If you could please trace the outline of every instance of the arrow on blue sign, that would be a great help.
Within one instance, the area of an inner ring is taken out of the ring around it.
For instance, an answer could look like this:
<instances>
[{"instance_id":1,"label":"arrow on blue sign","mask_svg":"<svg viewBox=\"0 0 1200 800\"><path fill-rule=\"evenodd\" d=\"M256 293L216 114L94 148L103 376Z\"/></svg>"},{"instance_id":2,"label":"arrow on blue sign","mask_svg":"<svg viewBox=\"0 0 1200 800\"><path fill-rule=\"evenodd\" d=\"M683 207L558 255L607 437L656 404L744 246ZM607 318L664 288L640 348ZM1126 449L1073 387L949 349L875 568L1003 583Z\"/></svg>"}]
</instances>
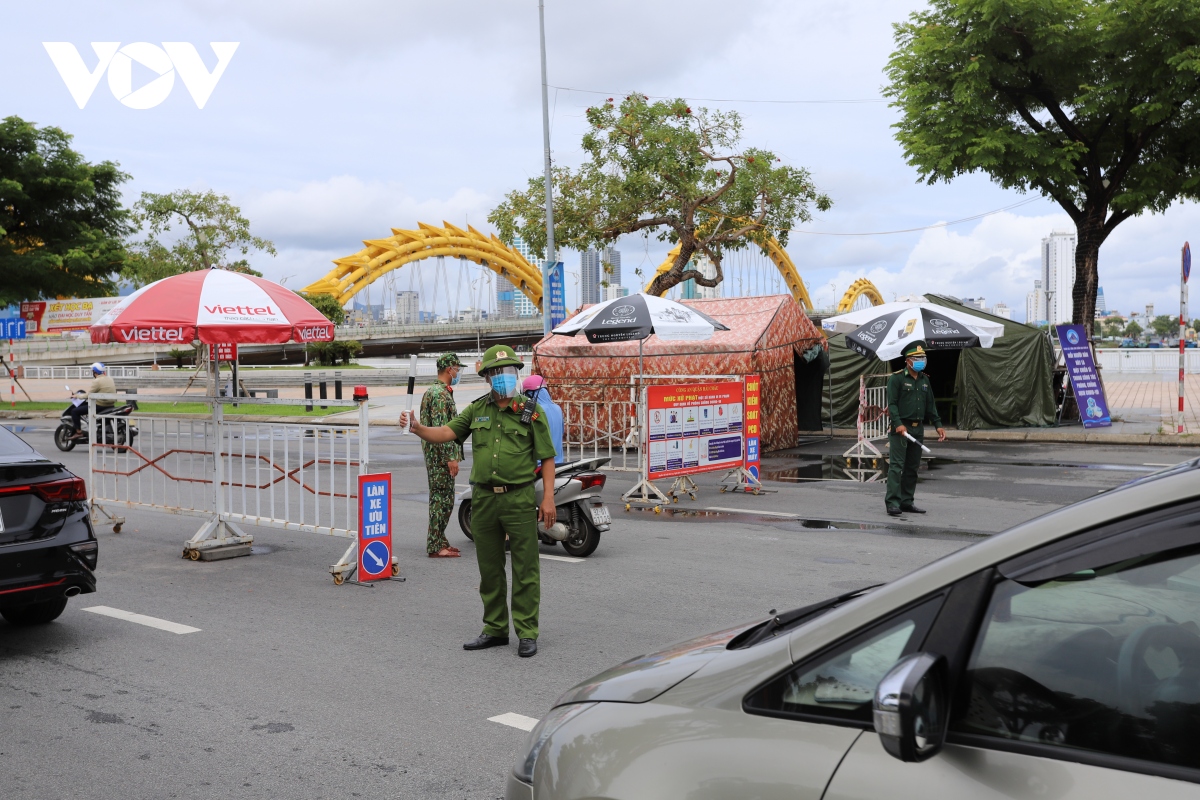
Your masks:
<instances>
[{"instance_id":1,"label":"arrow on blue sign","mask_svg":"<svg viewBox=\"0 0 1200 800\"><path fill-rule=\"evenodd\" d=\"M26 339L26 320L23 318L5 318L0 320L0 339Z\"/></svg>"},{"instance_id":2,"label":"arrow on blue sign","mask_svg":"<svg viewBox=\"0 0 1200 800\"><path fill-rule=\"evenodd\" d=\"M377 540L372 542L363 550L362 568L370 575L378 575L386 569L390 563L390 552L385 543Z\"/></svg>"}]
</instances>

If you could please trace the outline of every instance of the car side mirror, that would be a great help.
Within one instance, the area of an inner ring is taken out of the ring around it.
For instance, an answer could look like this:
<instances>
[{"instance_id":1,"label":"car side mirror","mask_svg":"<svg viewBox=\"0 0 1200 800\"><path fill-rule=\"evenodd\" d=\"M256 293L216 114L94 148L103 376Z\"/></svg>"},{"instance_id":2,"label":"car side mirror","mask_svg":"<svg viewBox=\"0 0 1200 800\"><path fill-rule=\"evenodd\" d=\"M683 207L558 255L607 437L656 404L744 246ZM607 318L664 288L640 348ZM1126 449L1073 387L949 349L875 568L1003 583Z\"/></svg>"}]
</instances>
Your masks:
<instances>
[{"instance_id":1,"label":"car side mirror","mask_svg":"<svg viewBox=\"0 0 1200 800\"><path fill-rule=\"evenodd\" d=\"M947 724L947 666L944 656L927 653L914 653L899 660L877 685L873 705L874 726L886 751L897 759L906 762L921 762L941 751Z\"/></svg>"}]
</instances>

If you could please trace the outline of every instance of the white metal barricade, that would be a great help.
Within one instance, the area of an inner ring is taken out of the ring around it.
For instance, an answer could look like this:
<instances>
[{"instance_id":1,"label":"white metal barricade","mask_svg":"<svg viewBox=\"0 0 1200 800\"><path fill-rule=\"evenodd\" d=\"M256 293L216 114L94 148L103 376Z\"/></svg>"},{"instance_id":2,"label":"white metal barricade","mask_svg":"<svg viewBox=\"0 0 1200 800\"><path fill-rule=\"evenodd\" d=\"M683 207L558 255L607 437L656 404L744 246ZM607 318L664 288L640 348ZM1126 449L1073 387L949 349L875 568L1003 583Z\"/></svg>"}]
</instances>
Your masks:
<instances>
[{"instance_id":1,"label":"white metal barricade","mask_svg":"<svg viewBox=\"0 0 1200 800\"><path fill-rule=\"evenodd\" d=\"M860 379L859 402L856 426L857 430L857 443L843 454L843 458L884 458L882 452L875 446L874 442L887 438L890 431L886 386L867 387L867 380L887 379L888 375L862 375Z\"/></svg>"},{"instance_id":2,"label":"white metal barricade","mask_svg":"<svg viewBox=\"0 0 1200 800\"><path fill-rule=\"evenodd\" d=\"M642 444L638 423L641 405L631 388L629 401L607 402L584 400L569 400L557 402L563 412L563 455L566 462L605 457L611 459L605 469L616 471L637 471L641 468Z\"/></svg>"},{"instance_id":3,"label":"white metal barricade","mask_svg":"<svg viewBox=\"0 0 1200 800\"><path fill-rule=\"evenodd\" d=\"M357 476L368 472L369 454L367 404L352 401L324 400L323 405L359 411L345 422L226 420L225 409L235 398L185 397L182 402L206 402L212 412L204 417L136 412L121 417L95 414L95 400L117 399L107 394L89 397L89 488L94 522L111 524L118 533L124 520L113 513L115 507L140 508L206 518L199 531L184 544L184 556L196 560L219 557L235 548L249 546L254 538L238 527L242 524L296 530L355 539L340 562L330 568L337 584L354 571L357 561ZM237 398L238 406L296 405L296 399ZM138 401L179 402L180 396L138 397Z\"/></svg>"}]
</instances>

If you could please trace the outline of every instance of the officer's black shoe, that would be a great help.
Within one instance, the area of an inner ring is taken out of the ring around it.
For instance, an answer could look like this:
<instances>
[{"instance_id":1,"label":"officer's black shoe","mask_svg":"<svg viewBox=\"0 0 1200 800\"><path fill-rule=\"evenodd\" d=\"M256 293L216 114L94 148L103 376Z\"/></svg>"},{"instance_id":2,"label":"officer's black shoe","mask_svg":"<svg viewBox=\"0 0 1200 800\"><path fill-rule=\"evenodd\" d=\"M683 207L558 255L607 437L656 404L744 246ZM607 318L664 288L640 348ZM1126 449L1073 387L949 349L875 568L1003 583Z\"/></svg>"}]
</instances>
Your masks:
<instances>
[{"instance_id":1,"label":"officer's black shoe","mask_svg":"<svg viewBox=\"0 0 1200 800\"><path fill-rule=\"evenodd\" d=\"M537 644L535 639L523 638L519 640L518 655L523 658L532 657L537 653Z\"/></svg>"},{"instance_id":2,"label":"officer's black shoe","mask_svg":"<svg viewBox=\"0 0 1200 800\"><path fill-rule=\"evenodd\" d=\"M509 643L509 637L499 637L486 634L481 634L475 639L464 644L463 650L477 650L500 646L507 646Z\"/></svg>"},{"instance_id":3,"label":"officer's black shoe","mask_svg":"<svg viewBox=\"0 0 1200 800\"><path fill-rule=\"evenodd\" d=\"M927 512L923 509L919 508L914 505L910 505L908 506L902 507L901 511L912 513L924 514Z\"/></svg>"},{"instance_id":4,"label":"officer's black shoe","mask_svg":"<svg viewBox=\"0 0 1200 800\"><path fill-rule=\"evenodd\" d=\"M888 506L886 507L886 511L889 516L900 516L902 512L900 508Z\"/></svg>"}]
</instances>

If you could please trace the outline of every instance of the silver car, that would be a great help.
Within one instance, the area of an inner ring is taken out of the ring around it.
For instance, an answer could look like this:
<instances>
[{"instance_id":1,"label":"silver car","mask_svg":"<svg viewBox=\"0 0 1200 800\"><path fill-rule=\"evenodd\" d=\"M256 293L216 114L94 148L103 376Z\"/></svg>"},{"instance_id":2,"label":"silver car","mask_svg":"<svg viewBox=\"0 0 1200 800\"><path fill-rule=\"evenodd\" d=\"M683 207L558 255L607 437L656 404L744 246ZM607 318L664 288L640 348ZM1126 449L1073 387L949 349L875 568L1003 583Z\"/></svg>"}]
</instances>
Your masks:
<instances>
[{"instance_id":1,"label":"silver car","mask_svg":"<svg viewBox=\"0 0 1200 800\"><path fill-rule=\"evenodd\" d=\"M655 799L814 800L968 798L1032 798L1062 800L1200 798L1200 464L1197 459L1029 522L950 555L883 587L847 595L630 660L568 691L534 729L506 787L508 800Z\"/></svg>"}]
</instances>

